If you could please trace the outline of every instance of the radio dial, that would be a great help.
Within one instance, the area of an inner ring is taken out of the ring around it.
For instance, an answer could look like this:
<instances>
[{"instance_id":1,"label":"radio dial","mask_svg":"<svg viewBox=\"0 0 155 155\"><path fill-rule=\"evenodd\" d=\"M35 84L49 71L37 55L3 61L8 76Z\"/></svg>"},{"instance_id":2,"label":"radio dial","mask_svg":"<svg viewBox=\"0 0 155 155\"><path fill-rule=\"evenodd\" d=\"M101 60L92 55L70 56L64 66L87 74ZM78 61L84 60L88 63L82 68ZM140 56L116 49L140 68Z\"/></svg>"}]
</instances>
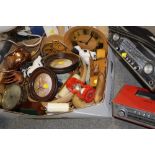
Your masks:
<instances>
[{"instance_id":1,"label":"radio dial","mask_svg":"<svg viewBox=\"0 0 155 155\"><path fill-rule=\"evenodd\" d=\"M154 68L155 67L151 64L147 64L143 67L145 68L143 69L145 74L151 74L153 72Z\"/></svg>"},{"instance_id":2,"label":"radio dial","mask_svg":"<svg viewBox=\"0 0 155 155\"><path fill-rule=\"evenodd\" d=\"M121 108L118 112L118 115L121 117L125 117L126 115L126 110L122 109Z\"/></svg>"},{"instance_id":3,"label":"radio dial","mask_svg":"<svg viewBox=\"0 0 155 155\"><path fill-rule=\"evenodd\" d=\"M139 66L135 66L134 69L135 70L137 71L141 69L140 68Z\"/></svg>"},{"instance_id":4,"label":"radio dial","mask_svg":"<svg viewBox=\"0 0 155 155\"><path fill-rule=\"evenodd\" d=\"M116 32L113 36L113 40L116 41L118 41L120 37L119 36Z\"/></svg>"},{"instance_id":5,"label":"radio dial","mask_svg":"<svg viewBox=\"0 0 155 155\"><path fill-rule=\"evenodd\" d=\"M121 49L118 47L114 48L118 51Z\"/></svg>"},{"instance_id":6,"label":"radio dial","mask_svg":"<svg viewBox=\"0 0 155 155\"><path fill-rule=\"evenodd\" d=\"M133 61L130 59L129 58L128 63L131 63Z\"/></svg>"}]
</instances>

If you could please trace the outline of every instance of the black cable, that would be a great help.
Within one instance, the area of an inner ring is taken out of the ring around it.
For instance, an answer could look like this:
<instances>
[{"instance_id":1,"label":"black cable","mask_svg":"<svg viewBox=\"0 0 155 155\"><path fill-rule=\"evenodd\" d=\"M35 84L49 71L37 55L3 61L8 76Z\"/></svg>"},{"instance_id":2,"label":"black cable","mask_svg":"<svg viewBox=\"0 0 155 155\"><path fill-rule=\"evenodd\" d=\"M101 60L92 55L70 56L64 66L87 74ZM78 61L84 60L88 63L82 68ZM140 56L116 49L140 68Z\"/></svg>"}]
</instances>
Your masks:
<instances>
[{"instance_id":1,"label":"black cable","mask_svg":"<svg viewBox=\"0 0 155 155\"><path fill-rule=\"evenodd\" d=\"M110 27L110 31L113 32L117 33L128 38L135 40L143 44L147 47L153 50L154 52L155 50L155 45L154 45L142 38L136 35L132 34L129 32L127 32L123 30L119 27Z\"/></svg>"}]
</instances>

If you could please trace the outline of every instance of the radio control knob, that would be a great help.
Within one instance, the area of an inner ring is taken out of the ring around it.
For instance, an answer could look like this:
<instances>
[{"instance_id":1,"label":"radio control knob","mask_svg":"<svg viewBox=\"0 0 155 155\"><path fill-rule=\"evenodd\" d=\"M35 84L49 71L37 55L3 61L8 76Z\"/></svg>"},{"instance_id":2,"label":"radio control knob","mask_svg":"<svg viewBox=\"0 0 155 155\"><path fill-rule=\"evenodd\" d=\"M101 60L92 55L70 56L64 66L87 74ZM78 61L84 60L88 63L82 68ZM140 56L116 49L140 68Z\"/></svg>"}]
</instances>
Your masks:
<instances>
[{"instance_id":1,"label":"radio control knob","mask_svg":"<svg viewBox=\"0 0 155 155\"><path fill-rule=\"evenodd\" d=\"M151 74L154 70L154 66L153 65L149 63L150 64L146 64L143 69L145 74Z\"/></svg>"},{"instance_id":2,"label":"radio control knob","mask_svg":"<svg viewBox=\"0 0 155 155\"><path fill-rule=\"evenodd\" d=\"M113 40L116 41L118 41L120 37L116 32L113 36Z\"/></svg>"},{"instance_id":3,"label":"radio control knob","mask_svg":"<svg viewBox=\"0 0 155 155\"><path fill-rule=\"evenodd\" d=\"M127 56L126 58L127 62L129 59Z\"/></svg>"},{"instance_id":4,"label":"radio control knob","mask_svg":"<svg viewBox=\"0 0 155 155\"><path fill-rule=\"evenodd\" d=\"M139 66L135 66L134 68L133 66L134 70L138 70L136 71L140 70L140 67Z\"/></svg>"},{"instance_id":5,"label":"radio control knob","mask_svg":"<svg viewBox=\"0 0 155 155\"><path fill-rule=\"evenodd\" d=\"M118 52L120 49L119 47L115 47L115 48Z\"/></svg>"},{"instance_id":6,"label":"radio control knob","mask_svg":"<svg viewBox=\"0 0 155 155\"><path fill-rule=\"evenodd\" d=\"M143 117L147 116L145 115L147 114L143 113Z\"/></svg>"},{"instance_id":7,"label":"radio control knob","mask_svg":"<svg viewBox=\"0 0 155 155\"><path fill-rule=\"evenodd\" d=\"M147 83L149 83L149 85L153 85L154 84L153 80L151 80Z\"/></svg>"},{"instance_id":8,"label":"radio control knob","mask_svg":"<svg viewBox=\"0 0 155 155\"><path fill-rule=\"evenodd\" d=\"M150 118L150 116L152 115L148 114L147 117Z\"/></svg>"},{"instance_id":9,"label":"radio control knob","mask_svg":"<svg viewBox=\"0 0 155 155\"><path fill-rule=\"evenodd\" d=\"M124 109L120 109L118 112L118 115L121 117L125 117L126 115L126 111Z\"/></svg>"}]
</instances>

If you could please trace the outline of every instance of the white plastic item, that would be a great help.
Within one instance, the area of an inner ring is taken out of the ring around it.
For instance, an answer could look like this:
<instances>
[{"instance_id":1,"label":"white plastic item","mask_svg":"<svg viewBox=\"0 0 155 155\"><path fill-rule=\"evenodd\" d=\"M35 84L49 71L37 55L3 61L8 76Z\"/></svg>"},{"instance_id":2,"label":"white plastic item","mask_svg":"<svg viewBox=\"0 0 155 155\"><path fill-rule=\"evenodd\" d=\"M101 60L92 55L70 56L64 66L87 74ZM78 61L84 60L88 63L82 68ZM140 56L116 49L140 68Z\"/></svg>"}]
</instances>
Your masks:
<instances>
[{"instance_id":1,"label":"white plastic item","mask_svg":"<svg viewBox=\"0 0 155 155\"><path fill-rule=\"evenodd\" d=\"M74 46L75 49L78 50L80 57L83 58L84 62L88 65L90 64L90 58L91 56L93 60L96 60L96 52L91 51L87 49L81 49L81 47L79 46Z\"/></svg>"},{"instance_id":2,"label":"white plastic item","mask_svg":"<svg viewBox=\"0 0 155 155\"><path fill-rule=\"evenodd\" d=\"M69 103L53 103L49 102L46 107L47 111L47 113L60 112L68 112L70 108Z\"/></svg>"},{"instance_id":3,"label":"white plastic item","mask_svg":"<svg viewBox=\"0 0 155 155\"><path fill-rule=\"evenodd\" d=\"M36 69L40 67L43 67L42 61L41 63L42 57L40 56L38 56L33 62L32 66L28 67L28 69L24 69L22 70L24 77L28 76L29 77L32 72Z\"/></svg>"}]
</instances>

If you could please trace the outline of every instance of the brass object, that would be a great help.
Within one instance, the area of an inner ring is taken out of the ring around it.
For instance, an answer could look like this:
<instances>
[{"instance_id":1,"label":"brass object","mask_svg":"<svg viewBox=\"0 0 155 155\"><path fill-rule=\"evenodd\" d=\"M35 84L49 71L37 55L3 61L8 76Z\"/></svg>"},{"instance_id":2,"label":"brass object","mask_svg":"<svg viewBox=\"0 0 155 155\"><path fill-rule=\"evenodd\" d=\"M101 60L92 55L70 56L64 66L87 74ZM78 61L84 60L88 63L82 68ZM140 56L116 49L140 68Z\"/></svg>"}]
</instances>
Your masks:
<instances>
[{"instance_id":1,"label":"brass object","mask_svg":"<svg viewBox=\"0 0 155 155\"><path fill-rule=\"evenodd\" d=\"M59 35L52 35L48 37L44 37L43 42L41 48L41 55L44 56L57 52L64 52L68 51L68 49L66 45L64 44L64 40L63 36Z\"/></svg>"},{"instance_id":2,"label":"brass object","mask_svg":"<svg viewBox=\"0 0 155 155\"><path fill-rule=\"evenodd\" d=\"M59 41L60 42L64 43L64 37L60 35L51 35L47 37L44 37L42 45L43 48L43 45L47 44L45 43L50 43L54 41L55 40Z\"/></svg>"},{"instance_id":3,"label":"brass object","mask_svg":"<svg viewBox=\"0 0 155 155\"><path fill-rule=\"evenodd\" d=\"M14 83L21 84L24 80L23 74L22 73L18 71L11 70L9 71L2 71L0 74L1 80L0 78L0 83L3 84L9 84Z\"/></svg>"},{"instance_id":4,"label":"brass object","mask_svg":"<svg viewBox=\"0 0 155 155\"><path fill-rule=\"evenodd\" d=\"M0 94L0 108L2 105L2 100L3 96L4 95Z\"/></svg>"},{"instance_id":5,"label":"brass object","mask_svg":"<svg viewBox=\"0 0 155 155\"><path fill-rule=\"evenodd\" d=\"M4 59L4 66L6 69L7 70L16 70L20 68L25 62L31 60L31 56L30 53L25 50L26 49L21 48L17 48L16 50L7 55Z\"/></svg>"},{"instance_id":6,"label":"brass object","mask_svg":"<svg viewBox=\"0 0 155 155\"><path fill-rule=\"evenodd\" d=\"M4 84L0 84L0 94L3 94L5 89L5 85Z\"/></svg>"},{"instance_id":7,"label":"brass object","mask_svg":"<svg viewBox=\"0 0 155 155\"><path fill-rule=\"evenodd\" d=\"M5 89L5 85L4 84L0 84L0 106L2 106L2 100Z\"/></svg>"},{"instance_id":8,"label":"brass object","mask_svg":"<svg viewBox=\"0 0 155 155\"><path fill-rule=\"evenodd\" d=\"M56 40L52 40L54 41L44 44L44 45L42 49L42 55L44 56L49 55L53 53L60 52L66 52L67 50L67 48L63 42Z\"/></svg>"},{"instance_id":9,"label":"brass object","mask_svg":"<svg viewBox=\"0 0 155 155\"><path fill-rule=\"evenodd\" d=\"M23 47L24 49L25 50L30 54L31 58L31 60L35 60L40 54L40 49L43 43L44 36L43 38L42 36L42 39L40 43L41 44L36 45L38 46L30 47L28 46L28 47L24 45L23 46L23 41L17 43L17 46L12 46L10 50L10 54L11 53L16 50L17 47ZM38 41L38 38L33 38L35 39L24 40L24 43L28 45L35 45Z\"/></svg>"}]
</instances>

